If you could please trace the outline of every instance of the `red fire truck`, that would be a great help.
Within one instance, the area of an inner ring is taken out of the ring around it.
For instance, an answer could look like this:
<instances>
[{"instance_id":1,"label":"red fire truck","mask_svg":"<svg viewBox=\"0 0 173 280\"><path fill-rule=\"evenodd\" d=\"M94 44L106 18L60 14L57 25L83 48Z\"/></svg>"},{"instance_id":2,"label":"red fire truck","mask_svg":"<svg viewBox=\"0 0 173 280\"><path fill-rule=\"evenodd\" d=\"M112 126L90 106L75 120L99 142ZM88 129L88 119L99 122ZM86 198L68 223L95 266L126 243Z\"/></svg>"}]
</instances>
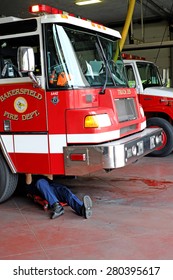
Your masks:
<instances>
[{"instance_id":1,"label":"red fire truck","mask_svg":"<svg viewBox=\"0 0 173 280\"><path fill-rule=\"evenodd\" d=\"M163 85L161 77L157 66L152 62L145 60L145 58L133 55L123 53L122 56L124 58L124 62L130 87L136 88L138 95L139 101L143 107L145 115L147 119L147 127L159 127L163 129L163 143L159 148L154 150L150 155L153 156L163 157L169 155L173 150L173 89L167 87Z\"/></svg>"},{"instance_id":2,"label":"red fire truck","mask_svg":"<svg viewBox=\"0 0 173 280\"><path fill-rule=\"evenodd\" d=\"M146 128L146 119L142 108L138 101L135 89L130 89L127 84L123 63L115 64L113 60L113 55L117 47L120 33L96 23L78 18L46 5L36 5L29 8L31 12L40 15L25 19L10 17L0 19L0 115L1 119L0 126L0 202L4 201L10 197L16 188L19 174L29 173L36 174L75 175L82 175L102 169L106 171L125 166L151 152L162 144L162 130L157 128Z\"/></svg>"}]
</instances>

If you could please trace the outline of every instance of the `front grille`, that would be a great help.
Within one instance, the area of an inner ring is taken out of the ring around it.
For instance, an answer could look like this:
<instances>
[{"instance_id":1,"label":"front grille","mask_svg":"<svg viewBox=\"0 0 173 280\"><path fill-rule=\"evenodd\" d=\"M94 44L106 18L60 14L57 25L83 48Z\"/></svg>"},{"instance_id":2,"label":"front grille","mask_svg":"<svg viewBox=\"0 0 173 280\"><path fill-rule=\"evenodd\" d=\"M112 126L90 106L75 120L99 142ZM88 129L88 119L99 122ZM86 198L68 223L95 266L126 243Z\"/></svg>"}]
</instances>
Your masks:
<instances>
[{"instance_id":1,"label":"front grille","mask_svg":"<svg viewBox=\"0 0 173 280\"><path fill-rule=\"evenodd\" d=\"M115 101L116 111L117 109L118 120L120 123L123 122L131 120L137 119L137 113L136 106L134 98L124 98L120 99L116 99L113 101Z\"/></svg>"}]
</instances>

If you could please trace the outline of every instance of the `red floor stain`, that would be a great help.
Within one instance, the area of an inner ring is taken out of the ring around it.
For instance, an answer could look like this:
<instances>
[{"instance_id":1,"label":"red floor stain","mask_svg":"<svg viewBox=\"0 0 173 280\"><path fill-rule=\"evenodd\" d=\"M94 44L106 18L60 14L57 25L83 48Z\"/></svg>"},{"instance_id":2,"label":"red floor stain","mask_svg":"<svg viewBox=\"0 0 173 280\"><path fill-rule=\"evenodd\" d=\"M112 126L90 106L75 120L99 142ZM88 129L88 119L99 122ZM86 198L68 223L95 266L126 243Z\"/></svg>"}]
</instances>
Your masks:
<instances>
[{"instance_id":1,"label":"red floor stain","mask_svg":"<svg viewBox=\"0 0 173 280\"><path fill-rule=\"evenodd\" d=\"M159 188L165 188L169 187L166 185L172 184L173 186L173 181L160 181L151 179L139 178L128 178L124 179L120 178L115 178L117 179L110 180L114 182L123 181L138 182L142 182L148 186Z\"/></svg>"}]
</instances>

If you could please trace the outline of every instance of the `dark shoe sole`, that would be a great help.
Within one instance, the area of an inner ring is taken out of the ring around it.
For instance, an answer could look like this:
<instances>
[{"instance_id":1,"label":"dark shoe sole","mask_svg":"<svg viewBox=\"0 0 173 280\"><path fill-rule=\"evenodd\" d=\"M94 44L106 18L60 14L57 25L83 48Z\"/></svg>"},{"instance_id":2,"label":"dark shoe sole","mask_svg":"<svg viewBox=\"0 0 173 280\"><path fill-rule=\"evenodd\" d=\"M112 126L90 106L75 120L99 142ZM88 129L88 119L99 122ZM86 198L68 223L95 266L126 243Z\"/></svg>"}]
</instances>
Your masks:
<instances>
[{"instance_id":1,"label":"dark shoe sole","mask_svg":"<svg viewBox=\"0 0 173 280\"><path fill-rule=\"evenodd\" d=\"M91 217L92 215L92 202L91 198L87 195L85 197L84 195L83 201L85 210L84 217L87 219Z\"/></svg>"},{"instance_id":2,"label":"dark shoe sole","mask_svg":"<svg viewBox=\"0 0 173 280\"><path fill-rule=\"evenodd\" d=\"M54 212L51 217L51 219L53 219L57 218L63 214L64 214L64 210L63 210L58 213Z\"/></svg>"}]
</instances>

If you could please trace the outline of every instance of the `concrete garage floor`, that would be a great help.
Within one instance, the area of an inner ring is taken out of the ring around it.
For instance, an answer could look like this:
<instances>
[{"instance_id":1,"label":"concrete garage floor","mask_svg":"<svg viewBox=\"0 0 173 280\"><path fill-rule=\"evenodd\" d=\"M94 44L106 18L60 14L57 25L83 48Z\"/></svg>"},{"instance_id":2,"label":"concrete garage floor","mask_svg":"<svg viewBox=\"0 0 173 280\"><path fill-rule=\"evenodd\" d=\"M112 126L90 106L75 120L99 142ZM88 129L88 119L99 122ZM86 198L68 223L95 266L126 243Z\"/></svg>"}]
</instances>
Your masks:
<instances>
[{"instance_id":1,"label":"concrete garage floor","mask_svg":"<svg viewBox=\"0 0 173 280\"><path fill-rule=\"evenodd\" d=\"M35 259L46 260L59 259L64 260L68 259L81 260L85 259L89 260L114 259L125 260L134 259L160 259L158 260L173 259L173 159L173 154L165 158L156 158L146 157L133 165L120 169L115 170L110 173L98 172L91 175L71 180L62 181L66 184L81 198L84 194L88 194L92 197L94 205L92 218L86 220L75 214L70 207L66 206L64 215L54 220L49 219L50 212L45 212L40 205L35 204L30 199L22 197L19 193L15 193L11 199L0 205L0 260L6 260Z\"/></svg>"}]
</instances>

